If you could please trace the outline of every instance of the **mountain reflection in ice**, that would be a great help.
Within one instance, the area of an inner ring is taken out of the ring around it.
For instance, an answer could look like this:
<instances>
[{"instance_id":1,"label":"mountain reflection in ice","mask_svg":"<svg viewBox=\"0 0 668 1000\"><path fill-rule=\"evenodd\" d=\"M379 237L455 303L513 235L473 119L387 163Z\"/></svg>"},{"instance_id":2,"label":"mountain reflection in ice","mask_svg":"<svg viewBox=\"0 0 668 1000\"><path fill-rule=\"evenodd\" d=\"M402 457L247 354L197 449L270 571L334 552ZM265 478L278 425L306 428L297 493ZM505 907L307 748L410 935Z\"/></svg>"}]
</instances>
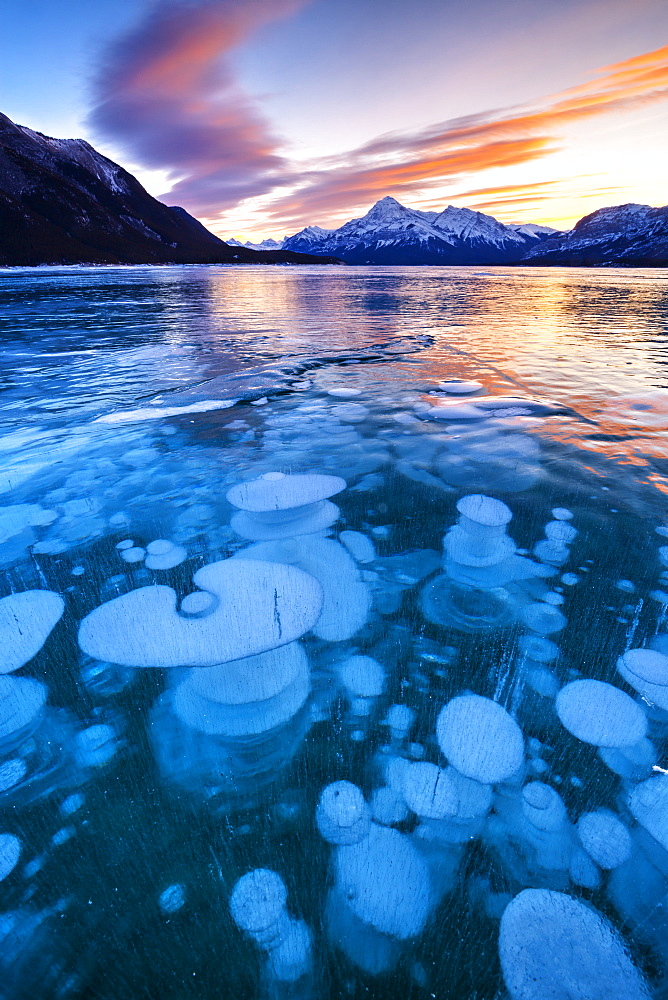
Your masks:
<instances>
[{"instance_id":1,"label":"mountain reflection in ice","mask_svg":"<svg viewBox=\"0 0 668 1000\"><path fill-rule=\"evenodd\" d=\"M301 335L314 303L299 300L309 282L334 288L324 341L258 359L257 333L238 334L237 353L255 352L254 366L175 349L173 316L162 328L139 301L154 359L149 364L136 328L125 350L113 315L89 334L101 353L89 391L81 368L70 379L47 360L60 352L33 315L20 334L52 379L62 379L61 408L11 388L2 414L3 494L0 512L0 987L1 1000L153 997L326 998L460 997L482 1000L631 1000L668 995L668 536L653 396L645 425L628 430L638 470L597 450L606 428L556 373L552 392L504 373L488 341L478 361L447 340L433 274L461 289L465 278L438 268L421 280L407 270L296 271L280 277L247 271L231 283L256 281L256 320L269 324L282 286ZM137 270L103 269L65 279L47 270L36 279L73 309L71 296L135 294ZM224 297L225 269L143 269L143 293L162 303L171 281L209 281L208 322ZM428 316L410 332L375 308L369 329L360 287L393 283L411 317L420 280ZM540 302L546 279L523 271L524 295ZM501 271L475 278L483 316L493 315L481 281L492 287ZM603 393L607 409L627 390L617 373ZM631 278L583 274L609 292ZM18 301L32 276L6 274ZM126 358L117 385L104 351ZM193 301L192 337L202 337L202 317ZM505 321L512 336L512 273ZM466 288L461 321L472 322ZM344 333L357 319L366 336Z\"/></svg>"}]
</instances>

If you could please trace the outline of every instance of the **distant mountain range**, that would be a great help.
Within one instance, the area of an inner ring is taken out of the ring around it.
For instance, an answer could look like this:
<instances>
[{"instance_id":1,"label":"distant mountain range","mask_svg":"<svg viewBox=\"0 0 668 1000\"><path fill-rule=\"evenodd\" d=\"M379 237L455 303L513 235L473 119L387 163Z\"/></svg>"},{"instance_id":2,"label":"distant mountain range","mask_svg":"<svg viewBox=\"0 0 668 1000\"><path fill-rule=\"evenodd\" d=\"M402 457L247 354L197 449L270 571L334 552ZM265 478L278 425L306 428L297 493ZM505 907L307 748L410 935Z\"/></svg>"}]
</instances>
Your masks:
<instances>
[{"instance_id":1,"label":"distant mountain range","mask_svg":"<svg viewBox=\"0 0 668 1000\"><path fill-rule=\"evenodd\" d=\"M426 212L407 208L391 197L383 197L362 218L354 219L333 231L310 226L283 241L282 248L315 254L320 253L336 256L351 264L497 264L515 261L523 257L528 249L557 232L553 229L534 225L505 225L490 216L464 208L449 206L440 212Z\"/></svg>"},{"instance_id":2,"label":"distant mountain range","mask_svg":"<svg viewBox=\"0 0 668 1000\"><path fill-rule=\"evenodd\" d=\"M325 263L334 261L284 250L261 252L246 248L228 246L180 207L169 207L149 195L134 176L81 140L58 140L15 124L0 113L0 265L33 265L47 263Z\"/></svg>"},{"instance_id":3,"label":"distant mountain range","mask_svg":"<svg viewBox=\"0 0 668 1000\"><path fill-rule=\"evenodd\" d=\"M133 175L82 140L52 138L14 123L0 113L0 265L31 265L47 263L331 263L408 265L475 265L668 266L668 207L658 208L633 204L601 209L581 219L569 233L534 224L503 224L489 215L449 205L441 212L409 209L391 197L382 198L362 218L354 219L331 231L312 225L280 241L271 239L256 243L221 240L180 207L170 207L150 196Z\"/></svg>"},{"instance_id":4,"label":"distant mountain range","mask_svg":"<svg viewBox=\"0 0 668 1000\"><path fill-rule=\"evenodd\" d=\"M407 208L391 197L385 197L376 203L364 217L352 220L334 231L312 225L281 241L269 240L244 246L282 248L314 254L331 254L350 264L473 264L488 265L499 264L595 266L668 266L668 207L657 208L641 205L624 205L601 209L581 219L571 231L565 232L530 223L503 224L490 216L464 208L449 206L440 212L426 212Z\"/></svg>"},{"instance_id":5,"label":"distant mountain range","mask_svg":"<svg viewBox=\"0 0 668 1000\"><path fill-rule=\"evenodd\" d=\"M627 204L599 209L578 221L573 230L551 236L527 252L521 263L528 265L610 266L661 267L668 266L668 206L657 208L636 204Z\"/></svg>"}]
</instances>

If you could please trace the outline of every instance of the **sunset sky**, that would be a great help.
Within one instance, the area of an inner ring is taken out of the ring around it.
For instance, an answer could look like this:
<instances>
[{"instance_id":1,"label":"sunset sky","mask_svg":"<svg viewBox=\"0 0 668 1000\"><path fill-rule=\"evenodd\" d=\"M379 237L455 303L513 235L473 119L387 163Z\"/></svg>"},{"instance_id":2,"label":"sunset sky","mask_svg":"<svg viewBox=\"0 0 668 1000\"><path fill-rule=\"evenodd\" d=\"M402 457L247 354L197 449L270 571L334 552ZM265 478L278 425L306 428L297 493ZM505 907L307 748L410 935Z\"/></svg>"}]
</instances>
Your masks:
<instances>
[{"instance_id":1,"label":"sunset sky","mask_svg":"<svg viewBox=\"0 0 668 1000\"><path fill-rule=\"evenodd\" d=\"M375 200L389 194L413 208L440 209L449 203L481 210L505 221L534 221L565 228L598 207L632 201L660 205L668 203L668 3L664 0L330 0L206 0L199 2L124 0L31 0L6 7L1 24L0 110L15 121L56 137L82 137L135 173L152 194L188 209L220 235L249 239L290 234L310 223L332 228L368 210Z\"/></svg>"}]
</instances>

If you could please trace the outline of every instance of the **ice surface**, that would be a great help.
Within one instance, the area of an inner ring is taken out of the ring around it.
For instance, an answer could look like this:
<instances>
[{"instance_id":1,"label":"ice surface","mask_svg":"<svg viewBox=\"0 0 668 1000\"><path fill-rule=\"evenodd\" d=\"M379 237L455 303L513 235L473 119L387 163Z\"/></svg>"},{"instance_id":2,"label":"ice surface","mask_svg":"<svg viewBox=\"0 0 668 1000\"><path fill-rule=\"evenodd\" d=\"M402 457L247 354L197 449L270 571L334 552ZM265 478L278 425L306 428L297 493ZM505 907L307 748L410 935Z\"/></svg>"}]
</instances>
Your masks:
<instances>
[{"instance_id":1,"label":"ice surface","mask_svg":"<svg viewBox=\"0 0 668 1000\"><path fill-rule=\"evenodd\" d=\"M446 381L438 383L438 388L450 394L457 395L465 395L477 392L484 388L481 382L474 381Z\"/></svg>"},{"instance_id":2,"label":"ice surface","mask_svg":"<svg viewBox=\"0 0 668 1000\"><path fill-rule=\"evenodd\" d=\"M599 271L558 281L561 298L598 304L582 364L555 376L554 353L533 330L532 274L470 273L405 278L380 269L300 276L300 269L183 268L41 269L17 282L30 309L11 313L19 335L7 341L5 418L17 426L0 440L6 492L0 518L1 602L41 591L66 610L36 653L19 651L34 638L20 619L0 658L16 670L0 679L0 795L5 833L22 841L19 862L2 883L0 992L7 1000L216 996L277 1000L423 996L515 1000L493 955L503 911L521 890L561 892L616 932L658 999L668 982L668 856L666 604L650 595L668 592L666 527L651 474L660 457L660 398L644 390L661 372L659 340L644 337L644 373L609 364L612 334L626 315L629 337L643 339L642 301L660 314L658 282ZM587 929L565 947L559 918L543 913L530 952L539 956L534 998L585 998L610 985L617 944L593 981L587 963L596 939ZM243 933L226 905L239 878L260 868L283 886L275 913ZM259 483L268 509L235 508L226 498ZM435 383L440 374L490 387L458 395ZM560 722L574 683L587 695L571 706L577 738ZM558 341L577 331L571 308L559 311ZM528 398L543 384L574 410ZM197 289L187 307L202 314L199 332L180 304L184 288ZM506 321L493 306L511 283L514 299ZM25 366L40 369L45 398L36 399ZM24 317L40 322L39 336L24 350ZM615 379L589 377L597 350ZM340 489L279 493L314 479ZM206 394L238 402L232 409L196 405ZM92 422L112 405L132 420ZM76 328L85 314L101 335L87 329L78 352ZM25 357L63 345L63 360ZM633 382L634 403L619 401L619 386ZM612 302L615 314L604 332L597 318ZM528 386L519 394L511 379L518 371ZM614 419L613 442L599 405ZM638 447L650 465L633 463Z\"/></svg>"}]
</instances>

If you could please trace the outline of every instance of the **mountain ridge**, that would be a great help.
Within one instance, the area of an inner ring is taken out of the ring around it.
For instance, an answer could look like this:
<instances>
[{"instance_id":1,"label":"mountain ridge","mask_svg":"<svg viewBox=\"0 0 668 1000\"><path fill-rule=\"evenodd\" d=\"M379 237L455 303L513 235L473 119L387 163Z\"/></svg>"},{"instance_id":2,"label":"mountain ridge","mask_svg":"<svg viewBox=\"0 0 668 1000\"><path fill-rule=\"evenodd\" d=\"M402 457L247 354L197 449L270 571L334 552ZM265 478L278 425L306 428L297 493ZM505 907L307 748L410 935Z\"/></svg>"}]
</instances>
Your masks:
<instances>
[{"instance_id":1,"label":"mountain ridge","mask_svg":"<svg viewBox=\"0 0 668 1000\"><path fill-rule=\"evenodd\" d=\"M625 205L604 207L580 219L572 230L548 238L529 251L519 263L523 265L544 266L595 266L668 267L668 206L658 207L630 203Z\"/></svg>"},{"instance_id":2,"label":"mountain ridge","mask_svg":"<svg viewBox=\"0 0 668 1000\"><path fill-rule=\"evenodd\" d=\"M331 259L286 251L260 252L245 248L230 247L180 207L170 207L150 196L134 176L81 139L57 139L16 124L0 113L0 266L52 264L273 263L334 263Z\"/></svg>"},{"instance_id":3,"label":"mountain ridge","mask_svg":"<svg viewBox=\"0 0 668 1000\"><path fill-rule=\"evenodd\" d=\"M312 225L283 240L282 248L303 252L332 254L351 264L497 264L513 262L521 258L527 249L558 231L532 224L505 225L492 217L470 209L449 205L440 212L425 212L405 207L391 196L386 196L375 203L364 216L351 220L335 230L326 230Z\"/></svg>"}]
</instances>

